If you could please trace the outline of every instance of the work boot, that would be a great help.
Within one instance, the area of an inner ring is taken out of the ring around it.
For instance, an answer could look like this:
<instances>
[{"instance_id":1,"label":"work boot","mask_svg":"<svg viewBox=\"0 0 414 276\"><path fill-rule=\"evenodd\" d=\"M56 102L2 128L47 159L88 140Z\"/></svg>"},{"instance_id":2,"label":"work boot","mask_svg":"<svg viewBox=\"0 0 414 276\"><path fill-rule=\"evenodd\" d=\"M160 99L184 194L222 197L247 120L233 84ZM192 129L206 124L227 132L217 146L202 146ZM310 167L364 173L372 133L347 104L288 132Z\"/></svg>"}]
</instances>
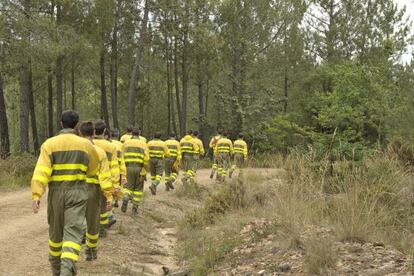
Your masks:
<instances>
[{"instance_id":1,"label":"work boot","mask_svg":"<svg viewBox=\"0 0 414 276\"><path fill-rule=\"evenodd\" d=\"M168 181L166 184L166 191L169 192L170 191L170 187L168 185Z\"/></svg>"},{"instance_id":2,"label":"work boot","mask_svg":"<svg viewBox=\"0 0 414 276\"><path fill-rule=\"evenodd\" d=\"M117 208L119 207L118 199L116 199L114 203L114 207Z\"/></svg>"},{"instance_id":3,"label":"work boot","mask_svg":"<svg viewBox=\"0 0 414 276\"><path fill-rule=\"evenodd\" d=\"M151 191L152 195L156 195L156 186L153 182L149 187L150 191Z\"/></svg>"},{"instance_id":4,"label":"work boot","mask_svg":"<svg viewBox=\"0 0 414 276\"><path fill-rule=\"evenodd\" d=\"M105 228L101 228L99 231L99 237L101 238L105 238L107 236L107 232Z\"/></svg>"},{"instance_id":5,"label":"work boot","mask_svg":"<svg viewBox=\"0 0 414 276\"><path fill-rule=\"evenodd\" d=\"M132 214L133 216L137 216L138 214L138 206L133 206L132 209Z\"/></svg>"},{"instance_id":6,"label":"work boot","mask_svg":"<svg viewBox=\"0 0 414 276\"><path fill-rule=\"evenodd\" d=\"M91 248L92 256L93 260L96 260L97 258L97 248Z\"/></svg>"},{"instance_id":7,"label":"work boot","mask_svg":"<svg viewBox=\"0 0 414 276\"><path fill-rule=\"evenodd\" d=\"M229 177L231 180L233 172L234 171L230 171L229 173Z\"/></svg>"},{"instance_id":8,"label":"work boot","mask_svg":"<svg viewBox=\"0 0 414 276\"><path fill-rule=\"evenodd\" d=\"M86 248L85 252L86 254L86 261L92 261L93 259L93 257L92 248Z\"/></svg>"},{"instance_id":9,"label":"work boot","mask_svg":"<svg viewBox=\"0 0 414 276\"><path fill-rule=\"evenodd\" d=\"M174 187L171 181L168 181L166 184L168 191L169 189L174 190Z\"/></svg>"},{"instance_id":10,"label":"work boot","mask_svg":"<svg viewBox=\"0 0 414 276\"><path fill-rule=\"evenodd\" d=\"M125 199L124 199L122 203L121 210L124 214L127 210L127 208L129 200Z\"/></svg>"},{"instance_id":11,"label":"work boot","mask_svg":"<svg viewBox=\"0 0 414 276\"><path fill-rule=\"evenodd\" d=\"M214 174L215 174L214 170L212 170L210 175L210 179L213 179L214 178Z\"/></svg>"},{"instance_id":12,"label":"work boot","mask_svg":"<svg viewBox=\"0 0 414 276\"><path fill-rule=\"evenodd\" d=\"M109 221L107 227L108 229L117 222L117 221L113 213L110 213L108 217Z\"/></svg>"}]
</instances>

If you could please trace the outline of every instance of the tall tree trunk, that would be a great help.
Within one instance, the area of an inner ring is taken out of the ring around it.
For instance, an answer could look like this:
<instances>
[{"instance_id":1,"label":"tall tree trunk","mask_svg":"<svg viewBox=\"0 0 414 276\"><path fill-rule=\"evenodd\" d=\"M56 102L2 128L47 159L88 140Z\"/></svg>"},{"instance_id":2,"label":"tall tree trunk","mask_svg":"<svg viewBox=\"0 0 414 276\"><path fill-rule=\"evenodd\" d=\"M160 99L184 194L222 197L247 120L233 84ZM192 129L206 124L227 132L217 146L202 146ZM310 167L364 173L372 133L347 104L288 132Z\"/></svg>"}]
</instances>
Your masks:
<instances>
[{"instance_id":1,"label":"tall tree trunk","mask_svg":"<svg viewBox=\"0 0 414 276\"><path fill-rule=\"evenodd\" d=\"M60 123L63 110L63 62L64 56L61 54L59 54L56 61L56 116L57 130L61 130L61 125ZM56 24L59 26L61 22L62 18L62 9L61 5L58 4L56 7L57 11L56 18Z\"/></svg>"},{"instance_id":2,"label":"tall tree trunk","mask_svg":"<svg viewBox=\"0 0 414 276\"><path fill-rule=\"evenodd\" d=\"M178 56L178 39L175 35L174 40L174 75L175 89L176 95L177 111L179 124L179 128L180 132L179 135L182 136L186 133L182 131L182 127L181 127L183 123L181 107L181 102L179 78L179 72L178 65L179 67Z\"/></svg>"},{"instance_id":3,"label":"tall tree trunk","mask_svg":"<svg viewBox=\"0 0 414 276\"><path fill-rule=\"evenodd\" d=\"M48 71L47 85L48 87L48 127L48 136L51 137L54 135L53 124L54 119L53 121L54 116L53 111L53 78L51 69L49 66Z\"/></svg>"},{"instance_id":4,"label":"tall tree trunk","mask_svg":"<svg viewBox=\"0 0 414 276\"><path fill-rule=\"evenodd\" d=\"M0 156L2 159L6 159L10 154L10 144L9 135L8 122L6 109L4 93L3 86L3 81L1 69L0 67Z\"/></svg>"},{"instance_id":5,"label":"tall tree trunk","mask_svg":"<svg viewBox=\"0 0 414 276\"><path fill-rule=\"evenodd\" d=\"M29 88L29 71L28 64L24 64L21 69L20 76L20 152L29 152Z\"/></svg>"},{"instance_id":6,"label":"tall tree trunk","mask_svg":"<svg viewBox=\"0 0 414 276\"><path fill-rule=\"evenodd\" d=\"M142 25L141 34L138 42L133 69L131 74L130 83L128 103L128 122L131 126L135 124L135 111L137 92L137 82L140 77L140 71L141 57L144 47L146 40L149 9L148 4L149 6L149 1L147 0L145 1L144 14Z\"/></svg>"},{"instance_id":7,"label":"tall tree trunk","mask_svg":"<svg viewBox=\"0 0 414 276\"><path fill-rule=\"evenodd\" d=\"M111 46L111 63L110 70L111 100L112 116L114 128L119 129L118 112L118 82L117 84L118 76L118 32L119 16L121 5L122 0L118 0L115 15L115 22L112 35Z\"/></svg>"},{"instance_id":8,"label":"tall tree trunk","mask_svg":"<svg viewBox=\"0 0 414 276\"><path fill-rule=\"evenodd\" d=\"M100 78L101 98L101 114L106 124L107 128L109 128L109 118L107 102L106 88L105 77L105 49L103 44L101 49L100 56ZM103 37L102 35L102 39L104 39Z\"/></svg>"},{"instance_id":9,"label":"tall tree trunk","mask_svg":"<svg viewBox=\"0 0 414 276\"><path fill-rule=\"evenodd\" d=\"M29 59L29 77L28 82L29 80L28 87L29 85L28 97L28 101L30 112L30 120L32 132L33 147L35 155L37 155L39 151L40 147L39 142L37 127L36 118L35 108L33 92L33 82L32 73L31 62Z\"/></svg>"},{"instance_id":10,"label":"tall tree trunk","mask_svg":"<svg viewBox=\"0 0 414 276\"><path fill-rule=\"evenodd\" d=\"M75 85L75 67L73 59L74 58L72 55L71 72L71 106L72 110L75 110L76 108L76 103L75 98L76 100L75 94L76 96Z\"/></svg>"},{"instance_id":11,"label":"tall tree trunk","mask_svg":"<svg viewBox=\"0 0 414 276\"><path fill-rule=\"evenodd\" d=\"M189 24L188 20L189 16L189 9L186 4L185 11L185 20L186 22L184 27L183 42L182 68L182 106L181 110L182 114L182 123L180 126L180 131L183 136L186 131L187 125L187 104L188 98L189 76L189 51L188 46L189 28Z\"/></svg>"},{"instance_id":12,"label":"tall tree trunk","mask_svg":"<svg viewBox=\"0 0 414 276\"><path fill-rule=\"evenodd\" d=\"M205 72L202 69L201 61L198 60L197 70L198 70L197 82L198 94L198 105L199 111L198 126L201 136L201 137L205 138L206 136L206 121L205 100L205 87L204 76Z\"/></svg>"}]
</instances>

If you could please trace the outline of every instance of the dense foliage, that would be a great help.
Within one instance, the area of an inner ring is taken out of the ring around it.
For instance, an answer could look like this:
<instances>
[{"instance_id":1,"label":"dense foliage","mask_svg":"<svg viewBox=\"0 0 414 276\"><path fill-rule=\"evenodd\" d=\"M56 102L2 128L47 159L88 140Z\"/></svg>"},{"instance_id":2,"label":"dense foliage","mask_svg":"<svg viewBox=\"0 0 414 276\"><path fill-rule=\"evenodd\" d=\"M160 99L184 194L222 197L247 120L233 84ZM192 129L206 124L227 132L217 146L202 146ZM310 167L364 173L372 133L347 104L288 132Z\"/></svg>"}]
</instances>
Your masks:
<instances>
[{"instance_id":1,"label":"dense foliage","mask_svg":"<svg viewBox=\"0 0 414 276\"><path fill-rule=\"evenodd\" d=\"M245 132L252 147L259 151L284 151L293 146L310 146L316 149L355 158L362 153L384 147L391 141L413 142L414 132L414 76L413 65L404 54L412 43L411 24L403 7L399 7L391 0L356 1L352 0L275 0L269 1L225 0L170 1L138 0L53 0L9 0L0 2L0 132L2 157L11 152L37 152L42 141L58 131L58 116L63 109L74 108L79 110L83 119L101 117L111 126L124 129L127 124L138 124L143 127L145 135L150 136L156 131L184 133L186 129L199 129L206 141L218 126L229 129L233 135L240 131Z\"/></svg>"}]
</instances>

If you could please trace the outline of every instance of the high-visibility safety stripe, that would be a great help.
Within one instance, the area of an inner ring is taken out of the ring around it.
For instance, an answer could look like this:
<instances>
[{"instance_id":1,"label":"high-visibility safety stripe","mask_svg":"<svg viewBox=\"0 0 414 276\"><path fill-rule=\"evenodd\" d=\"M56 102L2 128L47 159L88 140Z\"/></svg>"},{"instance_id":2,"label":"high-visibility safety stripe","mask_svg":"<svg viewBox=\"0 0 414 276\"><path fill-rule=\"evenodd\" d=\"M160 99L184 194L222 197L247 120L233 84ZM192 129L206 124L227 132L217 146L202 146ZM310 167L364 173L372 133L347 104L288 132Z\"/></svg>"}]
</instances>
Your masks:
<instances>
[{"instance_id":1,"label":"high-visibility safety stripe","mask_svg":"<svg viewBox=\"0 0 414 276\"><path fill-rule=\"evenodd\" d=\"M140 197L133 197L133 201L138 202L139 202L143 199Z\"/></svg>"},{"instance_id":2,"label":"high-visibility safety stripe","mask_svg":"<svg viewBox=\"0 0 414 276\"><path fill-rule=\"evenodd\" d=\"M105 190L108 189L112 188L113 186L111 182L102 182L101 184L100 182L101 189Z\"/></svg>"},{"instance_id":3,"label":"high-visibility safety stripe","mask_svg":"<svg viewBox=\"0 0 414 276\"><path fill-rule=\"evenodd\" d=\"M127 152L125 154L124 152L124 157L140 157L144 158L145 155L143 153Z\"/></svg>"},{"instance_id":4,"label":"high-visibility safety stripe","mask_svg":"<svg viewBox=\"0 0 414 276\"><path fill-rule=\"evenodd\" d=\"M41 175L35 174L32 178L32 180L38 181L45 185L47 185L49 181L49 178Z\"/></svg>"},{"instance_id":5,"label":"high-visibility safety stripe","mask_svg":"<svg viewBox=\"0 0 414 276\"><path fill-rule=\"evenodd\" d=\"M59 248L62 247L63 242L59 242L57 243L50 240L48 240L49 245L55 248Z\"/></svg>"},{"instance_id":6,"label":"high-visibility safety stripe","mask_svg":"<svg viewBox=\"0 0 414 276\"><path fill-rule=\"evenodd\" d=\"M100 216L101 218L105 218L108 217L108 212L104 212L106 213L101 213Z\"/></svg>"},{"instance_id":7,"label":"high-visibility safety stripe","mask_svg":"<svg viewBox=\"0 0 414 276\"><path fill-rule=\"evenodd\" d=\"M118 161L115 159L110 162L110 166L114 166L118 165Z\"/></svg>"},{"instance_id":8,"label":"high-visibility safety stripe","mask_svg":"<svg viewBox=\"0 0 414 276\"><path fill-rule=\"evenodd\" d=\"M54 164L52 167L53 170L80 170L86 172L88 169L88 167L83 164L79 164L81 163L77 164Z\"/></svg>"},{"instance_id":9,"label":"high-visibility safety stripe","mask_svg":"<svg viewBox=\"0 0 414 276\"><path fill-rule=\"evenodd\" d=\"M99 238L99 233L95 235L91 235L93 234L86 233L86 237L90 239L94 239L95 240Z\"/></svg>"},{"instance_id":10,"label":"high-visibility safety stripe","mask_svg":"<svg viewBox=\"0 0 414 276\"><path fill-rule=\"evenodd\" d=\"M35 168L35 172L38 171L46 173L48 175L50 175L52 172L52 168L42 165L37 165Z\"/></svg>"},{"instance_id":11,"label":"high-visibility safety stripe","mask_svg":"<svg viewBox=\"0 0 414 276\"><path fill-rule=\"evenodd\" d=\"M132 163L144 163L144 160L141 158L126 158L124 159L125 163L131 162Z\"/></svg>"},{"instance_id":12,"label":"high-visibility safety stripe","mask_svg":"<svg viewBox=\"0 0 414 276\"><path fill-rule=\"evenodd\" d=\"M133 194L136 195L143 195L143 192L138 191L134 191Z\"/></svg>"},{"instance_id":13,"label":"high-visibility safety stripe","mask_svg":"<svg viewBox=\"0 0 414 276\"><path fill-rule=\"evenodd\" d=\"M125 195L131 195L131 190L130 190L126 188L124 188L124 191L123 191Z\"/></svg>"},{"instance_id":14,"label":"high-visibility safety stripe","mask_svg":"<svg viewBox=\"0 0 414 276\"><path fill-rule=\"evenodd\" d=\"M77 174L73 175L56 175L51 177L51 181L57 181L55 182L62 181L72 181L85 180L86 178L86 176L82 174Z\"/></svg>"},{"instance_id":15,"label":"high-visibility safety stripe","mask_svg":"<svg viewBox=\"0 0 414 276\"><path fill-rule=\"evenodd\" d=\"M81 249L81 245L71 241L64 241L62 247L64 248L66 247L74 249L78 251L82 250Z\"/></svg>"},{"instance_id":16,"label":"high-visibility safety stripe","mask_svg":"<svg viewBox=\"0 0 414 276\"><path fill-rule=\"evenodd\" d=\"M61 259L68 258L66 259L70 259L76 261L80 258L79 257L78 255L71 252L63 252L61 255Z\"/></svg>"},{"instance_id":17,"label":"high-visibility safety stripe","mask_svg":"<svg viewBox=\"0 0 414 276\"><path fill-rule=\"evenodd\" d=\"M90 177L86 178L86 183L91 184L99 184L99 180L95 178L88 178Z\"/></svg>"},{"instance_id":18,"label":"high-visibility safety stripe","mask_svg":"<svg viewBox=\"0 0 414 276\"><path fill-rule=\"evenodd\" d=\"M102 220L101 219L100 224L103 225L109 224L109 219L104 219L106 220Z\"/></svg>"},{"instance_id":19,"label":"high-visibility safety stripe","mask_svg":"<svg viewBox=\"0 0 414 276\"><path fill-rule=\"evenodd\" d=\"M62 253L62 251L54 251L50 249L49 250L49 254L54 257L60 257Z\"/></svg>"},{"instance_id":20,"label":"high-visibility safety stripe","mask_svg":"<svg viewBox=\"0 0 414 276\"><path fill-rule=\"evenodd\" d=\"M98 242L93 243L93 242L88 241L90 240L86 240L86 245L91 248L97 247L98 243Z\"/></svg>"}]
</instances>

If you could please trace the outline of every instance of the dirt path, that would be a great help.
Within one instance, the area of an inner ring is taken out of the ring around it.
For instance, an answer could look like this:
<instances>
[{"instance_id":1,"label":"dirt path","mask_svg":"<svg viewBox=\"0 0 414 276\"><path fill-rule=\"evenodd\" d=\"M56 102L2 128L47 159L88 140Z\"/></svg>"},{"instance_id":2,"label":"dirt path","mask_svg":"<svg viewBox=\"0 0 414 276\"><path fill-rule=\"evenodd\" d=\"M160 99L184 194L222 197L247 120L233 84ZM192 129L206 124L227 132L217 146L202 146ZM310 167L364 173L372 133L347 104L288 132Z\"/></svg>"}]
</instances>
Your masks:
<instances>
[{"instance_id":1,"label":"dirt path","mask_svg":"<svg viewBox=\"0 0 414 276\"><path fill-rule=\"evenodd\" d=\"M162 266L168 267L172 271L179 269L174 254L176 242L176 222L178 218L183 216L186 211L197 207L200 203L194 200L178 197L173 193L166 193L164 185L159 186L157 197L150 195L147 190L148 181L146 187L145 200L140 209L140 215L136 218L130 217L130 209L123 215L117 208L115 211L118 221L109 232L108 237L101 240L98 260L93 262L85 262L83 251L78 263L79 275L163 275ZM9 192L3 192L0 196L0 275L50 275L47 250L48 228L46 214L47 205L45 199L41 200L41 211L36 215L32 213L31 208L30 189ZM203 185L210 185L209 170L199 170L197 178L198 182Z\"/></svg>"}]
</instances>

